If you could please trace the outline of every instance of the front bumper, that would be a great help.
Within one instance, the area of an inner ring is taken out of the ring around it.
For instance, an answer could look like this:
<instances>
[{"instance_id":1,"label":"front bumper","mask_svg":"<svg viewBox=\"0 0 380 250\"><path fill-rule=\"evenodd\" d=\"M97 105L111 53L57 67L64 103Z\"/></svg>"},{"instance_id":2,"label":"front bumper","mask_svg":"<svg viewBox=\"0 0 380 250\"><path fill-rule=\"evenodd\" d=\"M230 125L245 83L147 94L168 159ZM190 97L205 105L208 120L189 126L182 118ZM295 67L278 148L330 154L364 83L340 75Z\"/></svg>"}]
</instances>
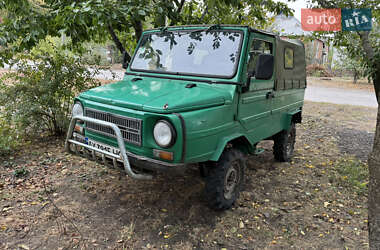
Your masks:
<instances>
[{"instance_id":1,"label":"front bumper","mask_svg":"<svg viewBox=\"0 0 380 250\"><path fill-rule=\"evenodd\" d=\"M184 170L186 164L176 164L168 163L142 156L137 155L127 151L122 136L121 132L117 125L112 123L84 116L74 116L71 120L65 143L65 150L70 153L77 153L82 152L82 155L93 160L97 160L97 153L99 153L104 164L108 163L109 159L115 167L121 162L126 173L134 179L145 180L153 179L151 175L137 173L132 170L130 162L135 166L146 169L163 171L168 170ZM113 154L113 153L96 148L86 144L78 136L74 136L74 129L75 125L78 120L90 122L111 128L115 133L118 145L120 151L120 155ZM84 149L82 150L78 149L78 147Z\"/></svg>"}]
</instances>

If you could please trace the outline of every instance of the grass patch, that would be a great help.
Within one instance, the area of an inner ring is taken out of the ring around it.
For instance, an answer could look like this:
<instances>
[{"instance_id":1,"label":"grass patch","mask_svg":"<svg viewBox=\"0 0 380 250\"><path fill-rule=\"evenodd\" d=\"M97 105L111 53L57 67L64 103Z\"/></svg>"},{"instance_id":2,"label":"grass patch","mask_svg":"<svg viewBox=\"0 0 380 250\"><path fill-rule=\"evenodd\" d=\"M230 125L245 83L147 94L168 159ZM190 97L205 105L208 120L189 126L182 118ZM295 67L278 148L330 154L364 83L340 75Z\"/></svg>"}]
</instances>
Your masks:
<instances>
[{"instance_id":1,"label":"grass patch","mask_svg":"<svg viewBox=\"0 0 380 250\"><path fill-rule=\"evenodd\" d=\"M368 193L368 186L369 174L368 167L367 163L362 162L354 158L345 158L337 161L335 165L335 169L334 173L331 177L333 182L336 182L343 186L354 190L360 195Z\"/></svg>"},{"instance_id":2,"label":"grass patch","mask_svg":"<svg viewBox=\"0 0 380 250\"><path fill-rule=\"evenodd\" d=\"M29 174L29 171L24 167L16 169L13 172L14 177L18 178L26 176Z\"/></svg>"}]
</instances>

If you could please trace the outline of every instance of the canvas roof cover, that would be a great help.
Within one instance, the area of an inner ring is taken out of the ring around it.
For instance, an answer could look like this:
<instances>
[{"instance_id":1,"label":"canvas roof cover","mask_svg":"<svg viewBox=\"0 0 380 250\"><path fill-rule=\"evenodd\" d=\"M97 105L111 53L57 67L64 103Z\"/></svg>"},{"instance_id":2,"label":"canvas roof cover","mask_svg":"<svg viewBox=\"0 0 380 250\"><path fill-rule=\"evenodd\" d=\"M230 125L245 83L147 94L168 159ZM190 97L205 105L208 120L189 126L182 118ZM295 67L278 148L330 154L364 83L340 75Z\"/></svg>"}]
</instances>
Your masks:
<instances>
[{"instance_id":1,"label":"canvas roof cover","mask_svg":"<svg viewBox=\"0 0 380 250\"><path fill-rule=\"evenodd\" d=\"M306 87L306 71L305 64L306 66L305 55L305 51L304 46L302 42L298 40L286 40L279 38L281 37L276 36L276 89L282 90L280 89L302 88ZM285 68L285 51L287 47L293 50L293 68Z\"/></svg>"}]
</instances>

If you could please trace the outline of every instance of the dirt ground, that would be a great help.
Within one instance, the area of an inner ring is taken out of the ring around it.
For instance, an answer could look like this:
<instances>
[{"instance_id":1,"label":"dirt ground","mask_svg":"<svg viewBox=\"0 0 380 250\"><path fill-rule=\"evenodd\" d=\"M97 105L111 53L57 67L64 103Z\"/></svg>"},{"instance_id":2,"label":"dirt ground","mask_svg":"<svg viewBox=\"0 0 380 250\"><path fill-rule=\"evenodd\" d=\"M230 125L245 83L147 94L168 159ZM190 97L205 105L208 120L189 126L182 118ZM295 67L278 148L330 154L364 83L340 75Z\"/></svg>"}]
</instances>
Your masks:
<instances>
[{"instance_id":1,"label":"dirt ground","mask_svg":"<svg viewBox=\"0 0 380 250\"><path fill-rule=\"evenodd\" d=\"M313 86L318 86L336 88L354 89L367 90L373 92L374 90L373 84L369 84L367 79L359 79L357 83L353 84L353 78L351 77L344 78L342 77L309 77L311 76L307 77L307 81L308 85Z\"/></svg>"},{"instance_id":2,"label":"dirt ground","mask_svg":"<svg viewBox=\"0 0 380 250\"><path fill-rule=\"evenodd\" d=\"M196 168L190 168L184 176L172 176L160 175L152 181L136 181L126 177L124 173L63 152L63 138L43 138L26 146L16 154L0 159L0 249L7 249L226 249L364 249L368 248L367 215L367 193L360 194L332 178L336 173L337 162L344 157L365 161L371 148L377 109L360 107L305 102L303 123L297 126L297 141L293 161L289 163L275 163L271 149L273 142L263 142L264 153L249 157L246 175L246 186L238 201L230 211L216 212L208 208L203 193L204 184Z\"/></svg>"}]
</instances>

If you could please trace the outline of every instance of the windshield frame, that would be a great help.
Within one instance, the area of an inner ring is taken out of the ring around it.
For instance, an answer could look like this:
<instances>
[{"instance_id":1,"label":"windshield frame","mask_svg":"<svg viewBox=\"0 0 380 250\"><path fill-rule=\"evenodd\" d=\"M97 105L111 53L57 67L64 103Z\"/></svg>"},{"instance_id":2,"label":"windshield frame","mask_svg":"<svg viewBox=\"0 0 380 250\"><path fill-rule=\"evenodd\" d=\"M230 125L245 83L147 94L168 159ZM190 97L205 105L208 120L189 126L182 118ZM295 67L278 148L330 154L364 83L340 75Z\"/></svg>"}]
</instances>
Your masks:
<instances>
[{"instance_id":1,"label":"windshield frame","mask_svg":"<svg viewBox=\"0 0 380 250\"><path fill-rule=\"evenodd\" d=\"M156 33L161 33L161 31L159 30L144 32L140 39L136 48L133 56L129 64L130 65L129 70L135 72L142 72L160 74L165 75L188 76L205 77L212 78L227 79L231 79L235 77L238 71L239 66L240 62L242 47L244 39L244 31L239 29L225 29L221 28L209 30L206 29L209 27L203 27L199 28L194 27L194 29L177 29L162 31L165 32L171 32L175 33L179 32L186 33L197 32L235 32L240 34L241 38L238 47L236 61L234 65L233 72L231 75L220 75L206 74L202 74L183 72L178 72L164 71L154 70L138 69L132 68L132 63L136 56L139 48L143 40L144 36L150 35Z\"/></svg>"}]
</instances>

